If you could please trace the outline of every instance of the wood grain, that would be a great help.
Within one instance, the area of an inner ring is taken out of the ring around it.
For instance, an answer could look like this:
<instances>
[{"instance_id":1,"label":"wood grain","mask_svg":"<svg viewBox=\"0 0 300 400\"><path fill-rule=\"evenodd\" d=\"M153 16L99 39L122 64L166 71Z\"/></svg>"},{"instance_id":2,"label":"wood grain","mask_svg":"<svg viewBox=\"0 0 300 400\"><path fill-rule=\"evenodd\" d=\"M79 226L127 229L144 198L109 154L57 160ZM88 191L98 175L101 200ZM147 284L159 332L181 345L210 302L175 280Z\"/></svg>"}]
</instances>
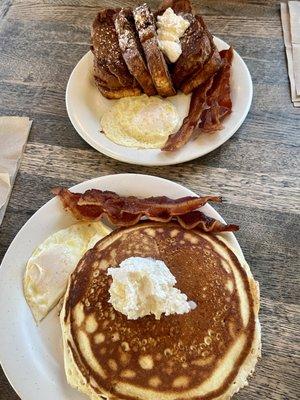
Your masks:
<instances>
[{"instance_id":1,"label":"wood grain","mask_svg":"<svg viewBox=\"0 0 300 400\"><path fill-rule=\"evenodd\" d=\"M137 1L61 0L3 0L0 6L0 115L27 115L34 120L27 147L0 232L0 261L17 232L33 213L51 198L50 189L58 185L71 185L93 177L122 172L144 173L164 177L183 184L196 192L204 194L221 194L227 201L217 208L227 221L239 223L242 229L236 235L256 278L260 283L262 299L260 316L263 334L263 356L249 385L234 398L242 400L295 400L300 398L300 369L299 250L300 224L299 199L299 147L300 113L291 103L279 11L279 1L271 0L198 0L194 2L197 10L203 13L212 32L233 45L245 60L253 78L254 98L248 117L237 133L220 148L198 160L172 167L149 168L120 163L96 152L77 135L67 117L64 99L66 83L74 66L88 49L90 24L99 6L133 6ZM2 373L0 373L0 400L14 400L18 398ZM151 5L157 5L159 1L151 1Z\"/></svg>"}]
</instances>

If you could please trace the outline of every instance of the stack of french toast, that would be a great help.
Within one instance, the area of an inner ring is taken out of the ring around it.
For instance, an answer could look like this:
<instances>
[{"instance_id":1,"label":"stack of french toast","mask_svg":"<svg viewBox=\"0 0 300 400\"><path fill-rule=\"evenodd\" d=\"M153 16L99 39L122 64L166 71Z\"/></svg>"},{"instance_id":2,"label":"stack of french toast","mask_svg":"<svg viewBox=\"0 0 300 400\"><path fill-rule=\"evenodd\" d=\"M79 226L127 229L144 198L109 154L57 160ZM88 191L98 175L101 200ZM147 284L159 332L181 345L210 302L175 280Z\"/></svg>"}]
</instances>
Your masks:
<instances>
[{"instance_id":1,"label":"stack of french toast","mask_svg":"<svg viewBox=\"0 0 300 400\"><path fill-rule=\"evenodd\" d=\"M96 85L104 97L112 99L139 95L145 92L148 96L157 95L164 97L174 96L179 89L186 94L190 93L197 87L205 82L217 72L222 67L222 59L214 43L213 38L200 15L194 14L189 0L164 0L158 10L152 11L145 3L133 9L104 9L99 12L93 23L92 30L92 42L91 49L94 55L94 74ZM156 21L158 16L163 14L170 6L175 13L188 21L189 25L184 34L180 39L182 53L175 62L171 63L161 50L158 42Z\"/></svg>"}]
</instances>

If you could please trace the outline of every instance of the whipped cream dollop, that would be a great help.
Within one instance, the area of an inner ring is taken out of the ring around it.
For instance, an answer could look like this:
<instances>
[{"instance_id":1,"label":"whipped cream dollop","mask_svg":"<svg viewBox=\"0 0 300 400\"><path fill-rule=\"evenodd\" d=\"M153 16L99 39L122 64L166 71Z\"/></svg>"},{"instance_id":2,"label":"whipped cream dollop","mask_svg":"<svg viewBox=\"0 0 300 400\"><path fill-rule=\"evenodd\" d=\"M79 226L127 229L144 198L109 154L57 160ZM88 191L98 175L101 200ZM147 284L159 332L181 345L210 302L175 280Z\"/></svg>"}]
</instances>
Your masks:
<instances>
[{"instance_id":1,"label":"whipped cream dollop","mask_svg":"<svg viewBox=\"0 0 300 400\"><path fill-rule=\"evenodd\" d=\"M174 286L177 280L163 261L151 258L135 257L131 257L121 262L119 267L108 268L108 273L112 278L112 282L109 290L110 296L109 301L116 310L127 316L128 319L137 319L153 313L156 319L160 319L162 314L166 315L187 313L196 307L195 303L188 300L187 296Z\"/></svg>"},{"instance_id":2,"label":"whipped cream dollop","mask_svg":"<svg viewBox=\"0 0 300 400\"><path fill-rule=\"evenodd\" d=\"M177 61L182 52L181 44L180 39L184 34L190 23L185 19L181 16L174 13L173 9L169 7L165 11L162 15L157 17L157 30L158 40L159 46L163 53L168 57L169 61L173 63Z\"/></svg>"}]
</instances>

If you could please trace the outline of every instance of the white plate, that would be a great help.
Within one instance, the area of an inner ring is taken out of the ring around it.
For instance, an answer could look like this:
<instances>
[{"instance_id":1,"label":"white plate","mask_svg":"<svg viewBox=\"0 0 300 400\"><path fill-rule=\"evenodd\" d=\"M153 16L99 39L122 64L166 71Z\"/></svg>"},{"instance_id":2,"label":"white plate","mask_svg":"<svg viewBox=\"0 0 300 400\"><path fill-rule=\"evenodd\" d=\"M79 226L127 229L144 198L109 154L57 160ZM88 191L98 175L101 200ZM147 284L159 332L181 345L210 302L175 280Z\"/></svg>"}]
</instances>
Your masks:
<instances>
[{"instance_id":1,"label":"white plate","mask_svg":"<svg viewBox=\"0 0 300 400\"><path fill-rule=\"evenodd\" d=\"M163 152L159 149L142 149L130 148L116 144L108 139L100 130L100 120L102 115L117 100L108 100L101 95L94 82L93 75L93 54L89 51L79 62L74 69L69 79L66 91L66 106L69 117L75 129L84 140L101 153L121 161L133 164L152 166L169 165L185 162L202 156L214 150L228 140L242 124L248 113L251 104L253 91L251 77L246 65L238 53L234 51L231 79L231 92L233 107L233 111L224 121L224 128L219 132L212 134L201 134L197 140L189 142L181 149L175 152ZM167 98L174 103L183 119L188 113L190 97L183 94ZM229 47L227 43L218 38L214 38L217 47L220 51Z\"/></svg>"},{"instance_id":2,"label":"white plate","mask_svg":"<svg viewBox=\"0 0 300 400\"><path fill-rule=\"evenodd\" d=\"M70 387L66 382L63 364L61 337L57 307L51 312L39 326L36 325L23 296L22 281L25 265L33 251L43 240L53 233L76 222L70 214L65 212L57 198L53 198L35 213L20 230L11 244L1 264L0 276L0 360L3 368L10 382L22 400L42 399L47 400L86 400L86 397ZM158 195L166 195L174 198L196 194L180 185L164 179L146 175L132 174L120 174L101 177L78 184L71 189L81 192L91 188L111 190L123 195L133 195L144 197ZM232 246L242 257L242 252L235 237L232 233L224 234ZM209 205L205 205L202 209L210 216L223 221L220 215Z\"/></svg>"}]
</instances>

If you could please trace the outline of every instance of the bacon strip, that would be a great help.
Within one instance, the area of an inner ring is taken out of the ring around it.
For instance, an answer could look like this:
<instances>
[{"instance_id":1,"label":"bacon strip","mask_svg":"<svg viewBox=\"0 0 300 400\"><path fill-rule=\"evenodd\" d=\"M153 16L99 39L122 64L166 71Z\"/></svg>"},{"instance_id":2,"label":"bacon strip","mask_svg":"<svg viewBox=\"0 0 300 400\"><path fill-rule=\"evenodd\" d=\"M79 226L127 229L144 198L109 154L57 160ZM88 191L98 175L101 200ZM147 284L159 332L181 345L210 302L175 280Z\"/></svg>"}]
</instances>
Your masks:
<instances>
[{"instance_id":1,"label":"bacon strip","mask_svg":"<svg viewBox=\"0 0 300 400\"><path fill-rule=\"evenodd\" d=\"M195 89L192 94L189 111L188 115L184 118L183 123L179 130L175 134L170 135L166 143L162 149L164 151L172 151L177 150L187 143L190 140L203 112L208 106L206 102L207 93L212 86L213 82L213 78L210 78L207 82Z\"/></svg>"},{"instance_id":2,"label":"bacon strip","mask_svg":"<svg viewBox=\"0 0 300 400\"><path fill-rule=\"evenodd\" d=\"M222 125L221 121L232 111L232 104L230 94L230 72L233 56L233 50L231 46L228 50L221 50L220 55L222 60L223 66L216 74L194 90L192 94L189 112L185 118L181 127L176 133L170 135L166 143L161 151L172 151L177 150L187 143L192 138L196 138L203 132L214 132L221 129Z\"/></svg>"},{"instance_id":3,"label":"bacon strip","mask_svg":"<svg viewBox=\"0 0 300 400\"><path fill-rule=\"evenodd\" d=\"M239 226L232 224L227 225L213 218L209 217L199 210L195 210L180 216L177 216L177 219L181 226L187 229L198 229L205 232L212 232L235 231L239 230Z\"/></svg>"},{"instance_id":4,"label":"bacon strip","mask_svg":"<svg viewBox=\"0 0 300 400\"><path fill-rule=\"evenodd\" d=\"M217 232L229 230L234 230L235 225L225 225L204 215L204 214L196 209L204 205L209 201L220 202L221 198L217 196L194 197L190 196L177 199L171 199L165 196L142 199L132 196L124 197L120 196L113 192L99 190L95 189L89 190L84 193L73 193L64 188L56 188L51 191L60 198L65 209L71 212L77 219L86 220L98 220L105 217L112 224L118 227L132 226L138 223L142 217L146 217L151 220L163 222L168 222L175 218L181 225L187 229L192 229L196 228L206 232Z\"/></svg>"},{"instance_id":5,"label":"bacon strip","mask_svg":"<svg viewBox=\"0 0 300 400\"><path fill-rule=\"evenodd\" d=\"M164 214L173 215L180 215L204 205L209 201L216 202L221 202L221 198L218 196L209 196L199 197L191 196L175 199L171 199L165 196L153 197L142 199L132 196L123 197L118 195L115 193L92 189L82 194L77 204L81 206L92 205L97 205L102 207L108 214L123 213L138 214L142 213L147 216L159 217Z\"/></svg>"},{"instance_id":6,"label":"bacon strip","mask_svg":"<svg viewBox=\"0 0 300 400\"><path fill-rule=\"evenodd\" d=\"M231 46L228 50L222 50L220 53L223 63L221 70L215 75L212 87L210 89L207 94L207 100L208 108L203 111L197 132L198 136L202 132L214 132L223 128L222 121L232 110L232 103L230 93L230 72L233 56L233 50Z\"/></svg>"},{"instance_id":7,"label":"bacon strip","mask_svg":"<svg viewBox=\"0 0 300 400\"><path fill-rule=\"evenodd\" d=\"M143 216L151 217L152 220L163 221L167 221L173 216L180 215L198 208L210 201L217 202L221 202L221 197L217 196L212 196L196 197L190 196L177 199L171 199L165 196L140 199L134 196L122 197L113 192L97 190L97 189L88 190L82 194L70 192L68 189L61 188L57 188L52 192L60 197L65 208L70 210L78 219L100 219L104 213L109 217L114 224L119 225L123 225L123 221L127 225L130 221L135 222L138 215L140 219Z\"/></svg>"},{"instance_id":8,"label":"bacon strip","mask_svg":"<svg viewBox=\"0 0 300 400\"><path fill-rule=\"evenodd\" d=\"M59 197L63 205L66 210L71 211L75 218L79 219L88 220L96 220L100 219L103 213L103 209L99 207L91 206L78 206L78 202L82 194L76 193L71 193L68 189L57 187L59 188L53 188L51 192Z\"/></svg>"}]
</instances>

